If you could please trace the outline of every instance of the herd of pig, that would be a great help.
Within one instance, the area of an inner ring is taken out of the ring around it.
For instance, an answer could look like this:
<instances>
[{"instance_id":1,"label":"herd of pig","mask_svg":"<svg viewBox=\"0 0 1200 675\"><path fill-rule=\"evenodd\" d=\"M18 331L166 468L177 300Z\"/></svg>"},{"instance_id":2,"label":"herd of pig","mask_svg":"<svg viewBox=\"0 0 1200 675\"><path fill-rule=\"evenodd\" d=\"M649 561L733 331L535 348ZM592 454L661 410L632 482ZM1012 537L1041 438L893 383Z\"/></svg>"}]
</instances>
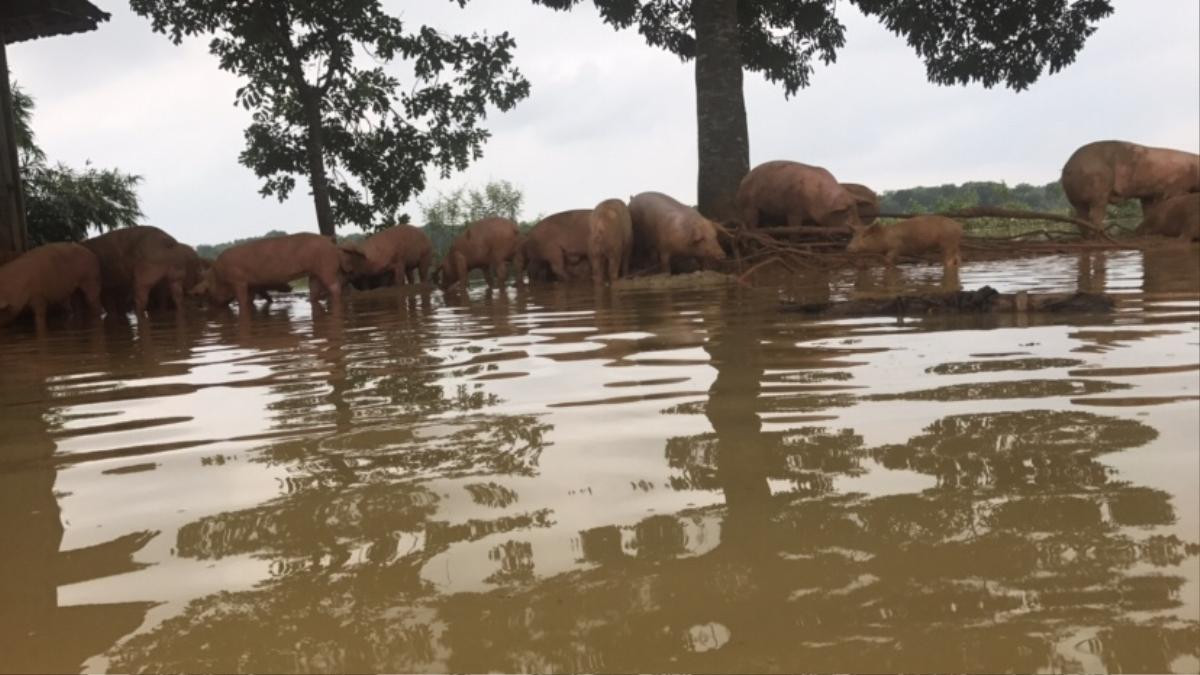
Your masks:
<instances>
[{"instance_id":1,"label":"herd of pig","mask_svg":"<svg viewBox=\"0 0 1200 675\"><path fill-rule=\"evenodd\" d=\"M503 284L512 265L517 280L564 281L590 276L596 285L610 283L635 269L671 272L673 259L690 259L705 267L726 257L718 236L722 228L694 209L660 192L643 192L628 200L606 199L592 209L569 210L546 217L524 234L508 218L488 217L466 226L435 270L433 245L422 229L405 224L386 229L357 244L336 244L321 235L302 233L251 241L230 247L210 262L157 227L141 226L118 229L80 243L52 243L35 248L0 266L0 326L25 311L32 312L39 332L45 330L47 309L63 305L95 314L136 312L141 317L152 308L183 308L189 296L222 307L236 299L241 308L273 291L290 290L290 281L307 276L313 302L326 298L339 306L344 286L436 281L445 290L465 283L472 270L482 270L489 285ZM882 254L890 266L901 256L938 252L947 269L960 265L961 223L939 215L921 215L889 225L873 223L880 210L875 193L865 186L839 182L824 168L788 161L771 161L753 168L742 181L735 200L741 227L755 229L766 222L793 227L819 226L851 232L847 252ZM1062 187L1078 216L1100 225L1107 205L1135 198L1142 201L1144 219L1138 233L1200 239L1200 155L1115 141L1104 141L1081 146L1062 168Z\"/></svg>"}]
</instances>

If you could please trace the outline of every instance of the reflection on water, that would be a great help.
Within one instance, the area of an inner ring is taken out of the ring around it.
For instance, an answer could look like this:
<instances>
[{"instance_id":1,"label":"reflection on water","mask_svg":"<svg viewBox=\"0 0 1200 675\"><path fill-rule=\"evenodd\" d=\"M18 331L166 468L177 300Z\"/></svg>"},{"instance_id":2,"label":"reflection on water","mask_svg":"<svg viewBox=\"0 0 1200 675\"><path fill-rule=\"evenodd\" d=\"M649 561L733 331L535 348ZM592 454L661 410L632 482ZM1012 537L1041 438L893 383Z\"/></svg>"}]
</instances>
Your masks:
<instances>
[{"instance_id":1,"label":"reflection on water","mask_svg":"<svg viewBox=\"0 0 1200 675\"><path fill-rule=\"evenodd\" d=\"M780 291L731 288L593 293L592 288L538 287L452 296L402 289L359 294L341 318L285 300L239 322L230 312L56 331L44 343L21 331L6 333L0 346L0 532L0 671L738 671L1196 671L1200 666L1200 458L1195 400L1200 390L1200 261L1194 251L1172 251L1132 253L980 263L961 270L962 285L1035 290L1107 289L1120 297L1117 313L1019 325L1007 317L817 321L774 311L778 298L829 298L943 284L938 269L830 273L792 280Z\"/></svg>"}]
</instances>

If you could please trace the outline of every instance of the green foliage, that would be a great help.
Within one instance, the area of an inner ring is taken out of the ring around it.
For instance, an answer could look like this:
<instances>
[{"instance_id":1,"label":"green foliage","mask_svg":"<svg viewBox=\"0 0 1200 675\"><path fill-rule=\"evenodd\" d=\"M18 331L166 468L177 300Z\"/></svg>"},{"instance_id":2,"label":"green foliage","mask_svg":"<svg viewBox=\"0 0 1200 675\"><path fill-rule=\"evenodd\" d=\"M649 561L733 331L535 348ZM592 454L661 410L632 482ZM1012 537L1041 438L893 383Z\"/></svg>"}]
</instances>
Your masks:
<instances>
[{"instance_id":1,"label":"green foliage","mask_svg":"<svg viewBox=\"0 0 1200 675\"><path fill-rule=\"evenodd\" d=\"M224 69L244 79L235 102L254 113L240 160L263 180L260 193L283 200L295 189L297 176L308 176L322 232L332 235L334 226L354 224L368 229L401 221L400 206L424 189L426 166L436 166L444 177L478 159L489 133L480 126L489 105L507 111L528 94L529 84L512 64L513 40L507 35L444 35L428 25L412 28L383 11L379 0L296 0L260 2L217 0L130 0L134 11L151 19L154 30L168 34L177 45L187 35L213 35L209 47ZM404 84L383 67L396 58L408 62L412 77Z\"/></svg>"},{"instance_id":2,"label":"green foliage","mask_svg":"<svg viewBox=\"0 0 1200 675\"><path fill-rule=\"evenodd\" d=\"M454 238L460 234L466 225L486 217L504 217L520 223L524 196L520 188L507 180L489 181L482 189L462 186L438 196L429 203L422 205L423 218L426 231L433 243L436 255L440 258L445 254ZM523 224L525 230L531 224Z\"/></svg>"},{"instance_id":3,"label":"green foliage","mask_svg":"<svg viewBox=\"0 0 1200 675\"><path fill-rule=\"evenodd\" d=\"M880 212L885 213L935 213L975 207L988 207L1036 211L1066 215L1074 215L1058 180L1040 186L1022 183L1010 188L1005 182L978 181L954 185L926 186L887 191L880 194ZM996 218L971 218L963 223L972 236L1011 236L1030 231L1042 230L1066 233L1077 232L1077 227L1068 223ZM1108 222L1131 231L1142 219L1140 203L1136 200L1129 200L1121 204L1108 207Z\"/></svg>"},{"instance_id":4,"label":"green foliage","mask_svg":"<svg viewBox=\"0 0 1200 675\"><path fill-rule=\"evenodd\" d=\"M212 245L204 244L196 246L196 252L200 257L208 259L215 259L220 253L229 248L236 245L265 238L284 236L289 233L279 230L272 230L261 236L243 238Z\"/></svg>"},{"instance_id":5,"label":"green foliage","mask_svg":"<svg viewBox=\"0 0 1200 675\"><path fill-rule=\"evenodd\" d=\"M1099 20L1113 13L1109 0L1012 0L963 0L931 3L926 0L850 0L866 14L877 18L892 32L904 38L926 63L928 79L936 84L964 84L976 80L989 87L1001 82L1018 91L1027 87L1048 67L1053 74L1072 62ZM838 20L836 0L741 0L738 4L739 33L743 66L784 87L788 96L809 85L814 57L827 64L836 60L837 51L845 45L845 26ZM592 0L605 22L619 29L635 25L648 43L688 60L695 58L696 48L693 25L693 0ZM538 4L565 11L583 0L532 0Z\"/></svg>"},{"instance_id":6,"label":"green foliage","mask_svg":"<svg viewBox=\"0 0 1200 675\"><path fill-rule=\"evenodd\" d=\"M23 188L29 237L32 245L63 241L78 241L88 238L90 229L101 232L123 226L134 225L142 215L136 189L142 178L113 169L98 169L88 164L81 170L60 163L49 165L43 150L36 144L31 122L35 104L31 97L14 84L12 88L19 157L22 165Z\"/></svg>"},{"instance_id":7,"label":"green foliage","mask_svg":"<svg viewBox=\"0 0 1200 675\"><path fill-rule=\"evenodd\" d=\"M88 238L90 228L100 232L136 224L141 215L136 189L142 178L112 169L98 169L88 164L81 171L59 163L53 166L39 164L27 167L23 173L28 231L33 245L62 241L78 241Z\"/></svg>"},{"instance_id":8,"label":"green foliage","mask_svg":"<svg viewBox=\"0 0 1200 675\"><path fill-rule=\"evenodd\" d=\"M952 184L887 191L880 195L880 207L882 212L897 213L923 213L944 211L977 206L1022 209L1065 214L1070 213L1070 207L1058 181L1039 186L1023 183L1011 188L1002 182L978 181L958 185Z\"/></svg>"}]
</instances>

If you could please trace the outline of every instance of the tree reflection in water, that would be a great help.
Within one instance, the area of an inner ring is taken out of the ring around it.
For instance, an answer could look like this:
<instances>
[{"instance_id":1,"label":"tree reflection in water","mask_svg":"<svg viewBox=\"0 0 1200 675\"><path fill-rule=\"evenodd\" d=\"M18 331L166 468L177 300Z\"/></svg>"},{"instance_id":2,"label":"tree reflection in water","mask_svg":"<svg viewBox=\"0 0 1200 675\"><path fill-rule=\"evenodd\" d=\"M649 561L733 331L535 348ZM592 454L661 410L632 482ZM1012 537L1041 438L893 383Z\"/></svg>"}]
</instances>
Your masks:
<instances>
[{"instance_id":1,"label":"tree reflection in water","mask_svg":"<svg viewBox=\"0 0 1200 675\"><path fill-rule=\"evenodd\" d=\"M546 510L453 524L433 520L440 494L411 473L480 475L468 492L478 505L521 503L517 495L491 488L491 476L537 470L538 420L468 413L468 434L440 450L415 431L408 437L387 427L344 436L328 443L282 444L264 454L313 479L264 507L195 522L179 534L182 554L215 556L243 552L293 559L343 553L337 566L299 566L251 591L204 597L151 632L131 638L112 655L117 670L678 671L813 671L1168 670L1200 654L1200 627L1176 616L1183 580L1174 569L1200 554L1195 544L1162 533L1176 515L1168 493L1127 483L1097 460L1101 454L1139 447L1156 438L1155 430L1137 421L1084 412L1042 409L948 416L934 422L906 443L869 448L855 432L820 426L763 432L762 412L782 409L762 395L766 375L760 322L743 320L736 294L704 318L709 338L704 346L717 373L702 409L714 431L665 442L676 488L721 490L724 505L648 517L632 527L598 526L579 533L580 570L538 578L531 545L516 533L551 522ZM435 553L500 533L493 545L473 548L492 563L494 591L443 596L420 577L421 566ZM929 474L937 486L919 493L875 497L834 492L835 478L860 474L871 464ZM456 465L456 451L471 458Z\"/></svg>"}]
</instances>

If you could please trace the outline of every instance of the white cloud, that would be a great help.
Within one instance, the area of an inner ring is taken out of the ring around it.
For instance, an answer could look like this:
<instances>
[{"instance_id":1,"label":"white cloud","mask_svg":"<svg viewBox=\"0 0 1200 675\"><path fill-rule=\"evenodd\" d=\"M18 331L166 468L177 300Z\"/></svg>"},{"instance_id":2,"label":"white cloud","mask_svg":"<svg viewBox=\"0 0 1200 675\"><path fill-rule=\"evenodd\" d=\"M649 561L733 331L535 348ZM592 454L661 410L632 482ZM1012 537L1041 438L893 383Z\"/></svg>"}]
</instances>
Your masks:
<instances>
[{"instance_id":1,"label":"white cloud","mask_svg":"<svg viewBox=\"0 0 1200 675\"><path fill-rule=\"evenodd\" d=\"M834 65L817 67L811 87L786 100L781 88L750 74L746 87L753 162L782 157L824 165L840 177L883 189L969 180L1050 181L1072 149L1093 139L1114 138L1196 150L1200 145L1200 6L1194 0L1120 0L1072 66L1021 93L979 87L937 87L926 82L923 65L904 42L846 4L839 10L847 26L847 44ZM121 3L99 0L114 16L96 32L11 45L8 53L13 76L38 100L34 131L52 159L117 167L143 175L145 219L192 243L218 241L277 229L314 229L311 205L303 189L284 205L258 197L259 180L237 162L248 114L232 105L237 78L218 70L204 40L192 39L177 48ZM446 181L432 174L428 196L440 189L503 177L525 188L528 215L589 206L604 198L651 189L667 191L688 202L695 199L695 117L692 66L646 44L634 30L613 32L587 3L571 13L554 12L524 0L477 0L461 10L455 3L424 0L420 3L392 1L388 7L408 21L434 25L447 32L509 31L517 41L517 62L533 85L532 95L507 114L492 114L487 123L493 134L481 161Z\"/></svg>"}]
</instances>

